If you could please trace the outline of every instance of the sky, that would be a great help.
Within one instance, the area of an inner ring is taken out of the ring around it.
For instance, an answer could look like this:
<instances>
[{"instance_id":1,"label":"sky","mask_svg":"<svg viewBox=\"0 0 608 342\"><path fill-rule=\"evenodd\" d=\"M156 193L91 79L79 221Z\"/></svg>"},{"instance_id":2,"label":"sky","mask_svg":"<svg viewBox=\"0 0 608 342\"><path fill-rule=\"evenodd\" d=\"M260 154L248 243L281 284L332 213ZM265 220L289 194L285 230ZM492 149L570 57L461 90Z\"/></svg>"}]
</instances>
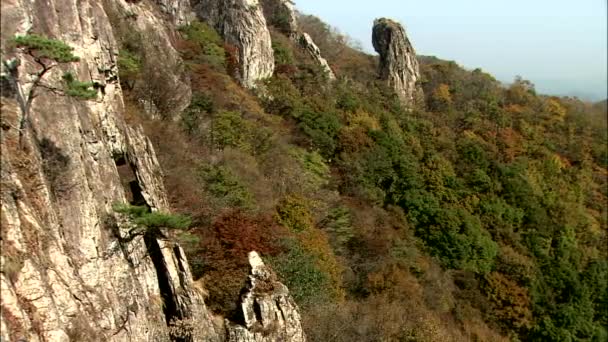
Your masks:
<instances>
[{"instance_id":1,"label":"sky","mask_svg":"<svg viewBox=\"0 0 608 342\"><path fill-rule=\"evenodd\" d=\"M372 0L295 0L296 8L303 13L314 15L360 42L366 52L375 53L371 43L371 30L374 18L389 17L402 23L417 53L421 55L433 55L442 59L453 60L468 69L481 68L503 82L510 83L517 74L533 82L540 93L556 95L573 95L588 100L599 100L607 98L607 39L607 0Z\"/></svg>"}]
</instances>

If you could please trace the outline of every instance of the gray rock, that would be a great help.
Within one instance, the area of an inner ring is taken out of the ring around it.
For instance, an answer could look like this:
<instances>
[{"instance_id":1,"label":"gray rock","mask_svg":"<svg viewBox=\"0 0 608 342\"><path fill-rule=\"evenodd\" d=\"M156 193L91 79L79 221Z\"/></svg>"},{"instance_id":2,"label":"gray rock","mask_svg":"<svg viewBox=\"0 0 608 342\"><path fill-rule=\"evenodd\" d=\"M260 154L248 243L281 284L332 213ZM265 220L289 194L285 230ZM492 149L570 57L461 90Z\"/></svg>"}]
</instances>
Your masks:
<instances>
[{"instance_id":1,"label":"gray rock","mask_svg":"<svg viewBox=\"0 0 608 342\"><path fill-rule=\"evenodd\" d=\"M420 78L419 67L415 51L407 36L403 27L398 23L392 20L384 18L374 20L372 39L373 45L380 56L380 61L379 70L381 79L386 81L389 86L393 89L399 97L403 105L411 108L418 98L421 91L416 83Z\"/></svg>"},{"instance_id":2,"label":"gray rock","mask_svg":"<svg viewBox=\"0 0 608 342\"><path fill-rule=\"evenodd\" d=\"M30 111L30 119L20 144L19 124L23 115L15 98L1 97L3 129L1 133L1 179L2 245L0 283L2 306L0 321L0 340L10 341L168 341L169 335L168 320L194 321L194 340L220 341L201 295L191 286L192 278L181 248L160 237L129 236L130 224L115 214L111 208L114 202L127 202L130 190L123 183L133 182L142 199L154 210L169 211L160 167L153 148L141 129L125 124L123 96L116 74L117 43L105 7L98 0L55 0L28 2L17 0L2 0L2 43L32 26L36 32L61 40L72 46L80 61L53 68L43 77L44 87L38 87ZM108 0L104 3L120 9L126 6L137 12L137 23L132 29L142 31L149 40L162 37L154 42L158 51L172 49L168 35L172 25L159 16L155 5L127 5L124 1ZM97 99L89 100L68 97L58 90L63 88L61 77L65 70L71 70L79 80L96 82L99 86ZM2 60L19 59L16 75L18 84L27 92L32 86L32 77L40 68L31 58L16 51L3 51ZM179 55L173 51L174 62L179 62Z\"/></svg>"},{"instance_id":3,"label":"gray rock","mask_svg":"<svg viewBox=\"0 0 608 342\"><path fill-rule=\"evenodd\" d=\"M334 80L336 77L328 63L326 59L322 57L321 52L310 36L306 33L302 33L300 36L299 42L303 49L308 52L308 53L317 63L324 71L329 80Z\"/></svg>"},{"instance_id":4,"label":"gray rock","mask_svg":"<svg viewBox=\"0 0 608 342\"><path fill-rule=\"evenodd\" d=\"M192 0L195 4L194 9L197 15L217 30L227 43L237 48L238 52L237 60L238 70L235 76L244 87L255 88L258 81L271 77L274 71L274 56L270 35L263 12L258 0Z\"/></svg>"},{"instance_id":5,"label":"gray rock","mask_svg":"<svg viewBox=\"0 0 608 342\"><path fill-rule=\"evenodd\" d=\"M187 25L191 20L194 15L191 9L189 0L156 0L156 1L160 8L164 13L169 15L173 24L177 26Z\"/></svg>"},{"instance_id":6,"label":"gray rock","mask_svg":"<svg viewBox=\"0 0 608 342\"><path fill-rule=\"evenodd\" d=\"M274 26L289 37L293 39L297 38L298 26L297 17L293 2L290 0L262 0L261 2L263 7L264 15L268 23L269 24Z\"/></svg>"},{"instance_id":7,"label":"gray rock","mask_svg":"<svg viewBox=\"0 0 608 342\"><path fill-rule=\"evenodd\" d=\"M297 20L297 13L291 0L262 0L263 9L267 22L273 25L289 37L294 42L300 46L312 59L316 63L322 68L329 80L335 80L335 75L326 59L322 55L320 50L311 37L305 32L300 33Z\"/></svg>"},{"instance_id":8,"label":"gray rock","mask_svg":"<svg viewBox=\"0 0 608 342\"><path fill-rule=\"evenodd\" d=\"M259 255L255 252L249 252L249 259L251 269L247 285L241 297L241 307L243 318L242 325L226 321L227 333L227 340L233 342L267 342L274 341L297 342L304 342L306 338L302 329L300 317L297 306L289 294L287 287L278 281L273 271L265 265Z\"/></svg>"}]
</instances>

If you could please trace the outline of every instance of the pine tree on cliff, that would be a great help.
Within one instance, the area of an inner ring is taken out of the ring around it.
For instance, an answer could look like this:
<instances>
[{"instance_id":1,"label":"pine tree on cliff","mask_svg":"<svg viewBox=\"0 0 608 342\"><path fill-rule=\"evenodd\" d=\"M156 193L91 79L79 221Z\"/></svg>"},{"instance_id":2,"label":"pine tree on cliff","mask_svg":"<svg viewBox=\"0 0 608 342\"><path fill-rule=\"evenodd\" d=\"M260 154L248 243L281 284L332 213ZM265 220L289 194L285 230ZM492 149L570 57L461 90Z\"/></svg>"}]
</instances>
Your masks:
<instances>
[{"instance_id":1,"label":"pine tree on cliff","mask_svg":"<svg viewBox=\"0 0 608 342\"><path fill-rule=\"evenodd\" d=\"M52 69L60 63L79 62L79 58L72 53L73 48L61 41L44 37L36 34L29 34L22 36L17 36L12 39L12 43L24 54L30 57L40 67L33 75L29 89L22 84L19 79L18 68L22 62L16 58L1 61L6 72L1 75L10 85L15 92L15 96L21 111L21 119L18 129L21 143L29 118L31 106L33 101L36 96L36 91L42 84L41 82L44 76ZM94 85L90 82L80 82L74 79L71 73L66 73L63 78L66 82L67 87L65 94L72 96L88 99L95 97L97 92L90 88ZM57 90L52 88L44 86L52 90Z\"/></svg>"}]
</instances>

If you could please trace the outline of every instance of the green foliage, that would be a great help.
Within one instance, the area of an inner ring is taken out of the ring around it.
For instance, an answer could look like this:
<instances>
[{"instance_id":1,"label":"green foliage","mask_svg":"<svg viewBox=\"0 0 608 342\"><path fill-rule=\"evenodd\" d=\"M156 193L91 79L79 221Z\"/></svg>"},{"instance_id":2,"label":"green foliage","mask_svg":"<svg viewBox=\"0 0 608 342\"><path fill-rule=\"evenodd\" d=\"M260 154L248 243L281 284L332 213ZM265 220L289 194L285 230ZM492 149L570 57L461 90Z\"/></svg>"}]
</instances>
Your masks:
<instances>
[{"instance_id":1,"label":"green foliage","mask_svg":"<svg viewBox=\"0 0 608 342\"><path fill-rule=\"evenodd\" d=\"M214 115L211 127L211 139L215 148L222 149L228 147L233 147L255 154L260 154L266 151L272 138L271 132L267 129L262 127L251 121L244 119L240 113L232 111L220 111Z\"/></svg>"},{"instance_id":2,"label":"green foliage","mask_svg":"<svg viewBox=\"0 0 608 342\"><path fill-rule=\"evenodd\" d=\"M247 132L250 131L250 124L242 118L241 114L237 112L223 111L216 115L213 121L212 132L212 141L218 148L231 147L241 148L245 150L249 148L249 142L247 138Z\"/></svg>"},{"instance_id":3,"label":"green foliage","mask_svg":"<svg viewBox=\"0 0 608 342\"><path fill-rule=\"evenodd\" d=\"M12 41L16 46L24 49L39 59L50 59L61 63L76 62L80 58L72 54L73 48L59 40L49 38L35 34L29 34L24 36L17 36L12 39Z\"/></svg>"},{"instance_id":4,"label":"green foliage","mask_svg":"<svg viewBox=\"0 0 608 342\"><path fill-rule=\"evenodd\" d=\"M299 126L302 131L309 136L314 146L320 150L322 155L326 157L330 157L333 155L337 145L336 140L337 135L341 127L341 124L335 113L316 112L310 109L306 109L301 112L296 114L296 119L300 122Z\"/></svg>"},{"instance_id":5,"label":"green foliage","mask_svg":"<svg viewBox=\"0 0 608 342\"><path fill-rule=\"evenodd\" d=\"M299 91L288 78L282 75L277 75L265 82L266 88L270 96L265 97L263 100L264 107L267 112L286 117L292 117L296 113L300 111L303 105L301 95Z\"/></svg>"},{"instance_id":6,"label":"green foliage","mask_svg":"<svg viewBox=\"0 0 608 342\"><path fill-rule=\"evenodd\" d=\"M120 50L118 58L118 62L119 74L120 79L131 87L133 87L134 82L138 79L141 73L142 69L142 60L137 54L133 53L128 50Z\"/></svg>"},{"instance_id":7,"label":"green foliage","mask_svg":"<svg viewBox=\"0 0 608 342\"><path fill-rule=\"evenodd\" d=\"M352 219L349 208L341 206L330 209L328 214L321 223L322 228L328 232L331 238L333 248L341 254L345 253L349 242L354 238L354 230L352 226Z\"/></svg>"},{"instance_id":8,"label":"green foliage","mask_svg":"<svg viewBox=\"0 0 608 342\"><path fill-rule=\"evenodd\" d=\"M220 165L202 165L199 169L199 174L204 184L205 190L218 201L218 205L222 207L237 207L246 209L252 207L253 203L253 195L249 190L231 170L224 166Z\"/></svg>"},{"instance_id":9,"label":"green foliage","mask_svg":"<svg viewBox=\"0 0 608 342\"><path fill-rule=\"evenodd\" d=\"M215 30L205 23L198 21L192 21L189 25L180 27L179 30L186 41L193 45L194 50L192 54L188 54L186 59L193 59L208 63L215 66L225 66L225 56L226 54L223 41L219 34Z\"/></svg>"},{"instance_id":10,"label":"green foliage","mask_svg":"<svg viewBox=\"0 0 608 342\"><path fill-rule=\"evenodd\" d=\"M66 72L62 77L66 84L65 92L68 96L75 97L81 99L88 100L93 99L97 97L97 91L94 87L94 82L82 82L75 79L74 75L70 72Z\"/></svg>"},{"instance_id":11,"label":"green foliage","mask_svg":"<svg viewBox=\"0 0 608 342\"><path fill-rule=\"evenodd\" d=\"M330 174L330 169L321 155L317 151L309 152L303 149L297 148L292 148L289 152L292 157L299 162L302 168L304 178L307 184L303 187L307 189L312 189L317 190L329 183Z\"/></svg>"},{"instance_id":12,"label":"green foliage","mask_svg":"<svg viewBox=\"0 0 608 342\"><path fill-rule=\"evenodd\" d=\"M296 232L302 232L311 229L313 225L313 220L309 208L309 204L305 199L298 196L289 196L280 203L277 209L278 221L280 223L284 226Z\"/></svg>"},{"instance_id":13,"label":"green foliage","mask_svg":"<svg viewBox=\"0 0 608 342\"><path fill-rule=\"evenodd\" d=\"M282 43L278 41L273 41L272 46L274 53L275 63L278 65L290 65L294 64L294 59L292 51Z\"/></svg>"},{"instance_id":14,"label":"green foliage","mask_svg":"<svg viewBox=\"0 0 608 342\"><path fill-rule=\"evenodd\" d=\"M439 257L443 264L448 267L481 273L486 273L491 270L498 252L497 245L483 228L478 218L460 208L441 208L437 199L433 195L423 192L416 192L407 197L407 201L410 218L417 223L417 235L425 241L431 253Z\"/></svg>"},{"instance_id":15,"label":"green foliage","mask_svg":"<svg viewBox=\"0 0 608 342\"><path fill-rule=\"evenodd\" d=\"M200 121L203 115L213 113L215 110L215 105L210 97L205 94L195 93L192 97L190 105L182 112L181 117L182 124L185 130L190 134L194 134L199 128Z\"/></svg>"},{"instance_id":16,"label":"green foliage","mask_svg":"<svg viewBox=\"0 0 608 342\"><path fill-rule=\"evenodd\" d=\"M190 226L191 222L190 218L182 215L158 212L150 212L149 208L145 206L135 206L119 203L113 205L113 209L115 212L127 215L131 219L133 223L150 231L157 230L161 228L176 229L182 230L186 229Z\"/></svg>"},{"instance_id":17,"label":"green foliage","mask_svg":"<svg viewBox=\"0 0 608 342\"><path fill-rule=\"evenodd\" d=\"M293 239L289 239L284 242L286 246L287 252L277 257L269 258L268 262L276 272L281 280L289 289L291 295L298 304L305 307L326 302L331 299L330 286L330 277L318 267L316 259L311 253L306 251L299 241Z\"/></svg>"}]
</instances>

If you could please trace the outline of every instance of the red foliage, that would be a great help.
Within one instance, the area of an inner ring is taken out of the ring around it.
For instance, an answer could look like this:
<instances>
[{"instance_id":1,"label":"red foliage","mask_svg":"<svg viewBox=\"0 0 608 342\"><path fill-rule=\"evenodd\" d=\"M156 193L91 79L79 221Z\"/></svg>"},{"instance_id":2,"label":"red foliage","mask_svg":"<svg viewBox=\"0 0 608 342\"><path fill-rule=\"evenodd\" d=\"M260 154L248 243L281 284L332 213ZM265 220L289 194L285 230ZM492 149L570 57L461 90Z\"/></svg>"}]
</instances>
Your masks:
<instances>
[{"instance_id":1,"label":"red foliage","mask_svg":"<svg viewBox=\"0 0 608 342\"><path fill-rule=\"evenodd\" d=\"M237 47L233 45L228 43L224 43L225 56L226 64L226 70L228 74L234 76L238 75L239 71L239 51Z\"/></svg>"},{"instance_id":2,"label":"red foliage","mask_svg":"<svg viewBox=\"0 0 608 342\"><path fill-rule=\"evenodd\" d=\"M249 252L255 250L263 256L276 255L282 251L281 238L287 234L285 228L276 224L270 215L251 216L239 211L232 211L223 214L217 218L209 229L202 229L194 232L200 239L200 255L189 256L189 259L197 259L202 260L203 266L201 271L207 289L210 295L208 302L212 310L230 315L236 308L235 304L246 279L249 269L247 256Z\"/></svg>"},{"instance_id":3,"label":"red foliage","mask_svg":"<svg viewBox=\"0 0 608 342\"><path fill-rule=\"evenodd\" d=\"M229 256L235 260L237 264L243 263L247 264L246 256L249 252L254 250L264 255L272 255L277 254L280 250L278 238L286 233L282 226L277 225L269 215L254 217L250 217L241 212L237 211L225 214L219 217L213 224L213 230L215 238L221 247L222 254L226 254L223 259Z\"/></svg>"},{"instance_id":4,"label":"red foliage","mask_svg":"<svg viewBox=\"0 0 608 342\"><path fill-rule=\"evenodd\" d=\"M188 60L194 60L200 55L204 53L201 47L198 43L190 41L183 39L177 39L173 46L179 51L183 59Z\"/></svg>"},{"instance_id":5,"label":"red foliage","mask_svg":"<svg viewBox=\"0 0 608 342\"><path fill-rule=\"evenodd\" d=\"M281 75L292 76L294 75L298 72L298 68L296 66L289 64L280 64L275 67L275 72L277 75Z\"/></svg>"}]
</instances>

